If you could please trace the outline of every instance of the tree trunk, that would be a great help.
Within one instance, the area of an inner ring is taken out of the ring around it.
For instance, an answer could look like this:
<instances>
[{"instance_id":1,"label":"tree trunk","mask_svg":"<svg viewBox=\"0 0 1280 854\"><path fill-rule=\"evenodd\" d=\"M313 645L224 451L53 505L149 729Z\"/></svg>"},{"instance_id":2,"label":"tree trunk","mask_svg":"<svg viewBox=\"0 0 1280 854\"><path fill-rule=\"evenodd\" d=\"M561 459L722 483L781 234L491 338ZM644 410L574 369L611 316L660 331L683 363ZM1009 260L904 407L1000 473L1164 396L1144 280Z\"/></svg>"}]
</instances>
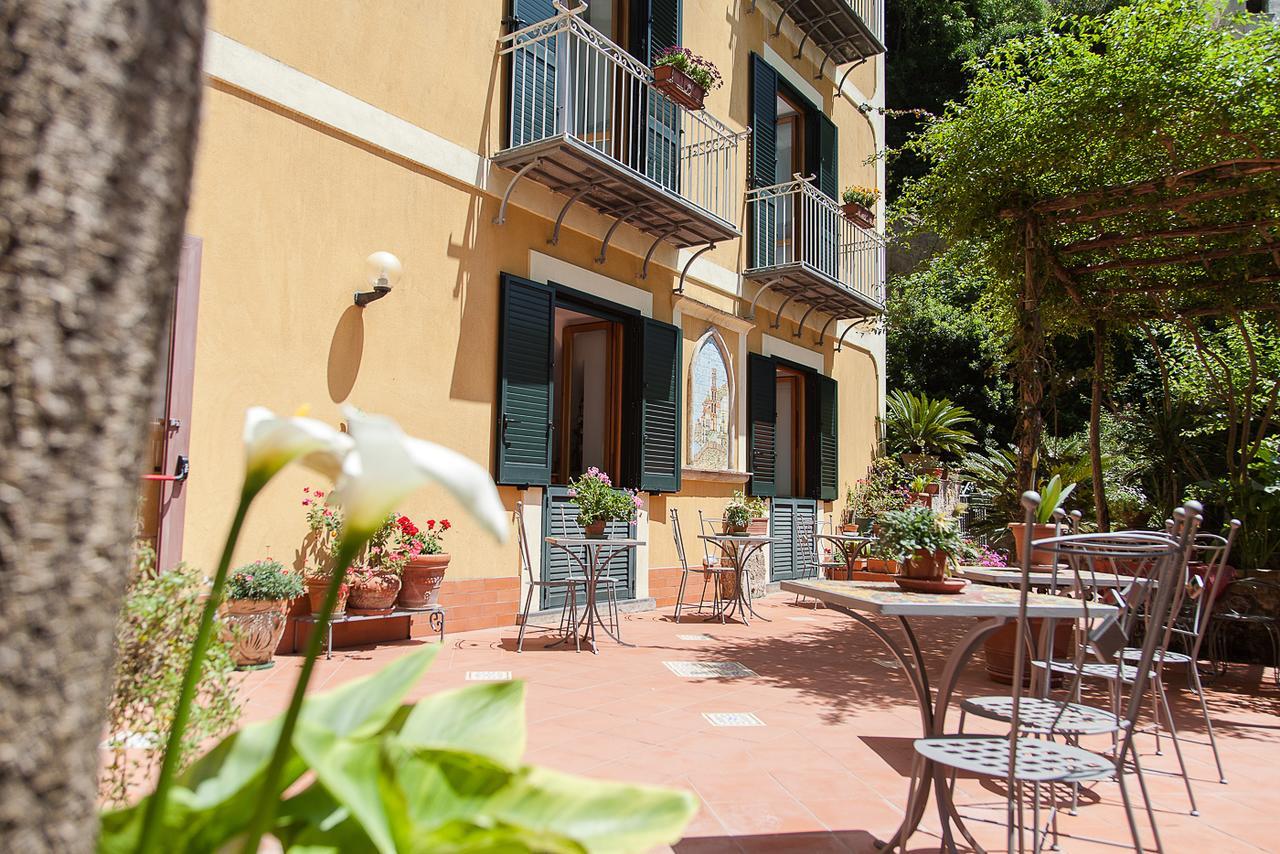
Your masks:
<instances>
[{"instance_id":1,"label":"tree trunk","mask_svg":"<svg viewBox=\"0 0 1280 854\"><path fill-rule=\"evenodd\" d=\"M1024 248L1025 266L1023 288L1015 307L1016 322L1015 341L1017 352L1015 367L1020 406L1016 432L1018 449L1017 470L1017 488L1021 491L1035 488L1035 461L1043 429L1042 405L1044 393L1042 367L1044 348L1044 339L1039 302L1041 289L1035 256L1035 224L1029 217L1024 228Z\"/></svg>"},{"instance_id":2,"label":"tree trunk","mask_svg":"<svg viewBox=\"0 0 1280 854\"><path fill-rule=\"evenodd\" d=\"M201 84L204 0L6 0L0 9L0 253L0 533L0 840L8 851L92 851L96 832L96 780L112 667L114 623L125 586L139 480L157 364L174 290L193 159Z\"/></svg>"},{"instance_id":3,"label":"tree trunk","mask_svg":"<svg viewBox=\"0 0 1280 854\"><path fill-rule=\"evenodd\" d=\"M1109 510L1105 493L1105 485L1101 449L1100 426L1105 365L1105 320L1099 319L1095 321L1093 333L1094 343L1094 361L1092 381L1092 394L1089 433L1089 446L1092 474L1092 483L1094 492L1095 516L1099 532L1110 532Z\"/></svg>"}]
</instances>

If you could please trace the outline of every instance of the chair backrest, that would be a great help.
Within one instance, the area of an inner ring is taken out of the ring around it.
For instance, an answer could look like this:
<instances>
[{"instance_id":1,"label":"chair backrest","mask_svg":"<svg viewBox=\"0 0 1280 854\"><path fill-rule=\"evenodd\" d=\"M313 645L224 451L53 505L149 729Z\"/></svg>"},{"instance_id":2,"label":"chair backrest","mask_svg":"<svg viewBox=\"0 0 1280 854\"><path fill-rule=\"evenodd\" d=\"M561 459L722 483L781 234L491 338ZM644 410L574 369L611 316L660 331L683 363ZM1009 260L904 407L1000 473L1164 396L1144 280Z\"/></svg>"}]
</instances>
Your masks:
<instances>
[{"instance_id":1,"label":"chair backrest","mask_svg":"<svg viewBox=\"0 0 1280 854\"><path fill-rule=\"evenodd\" d=\"M688 566L677 509L671 507L669 514L673 538L678 558L683 569L687 570Z\"/></svg>"},{"instance_id":2,"label":"chair backrest","mask_svg":"<svg viewBox=\"0 0 1280 854\"><path fill-rule=\"evenodd\" d=\"M536 583L534 576L523 515L524 506L523 501L517 501L513 515L516 527L518 547L522 569L530 583Z\"/></svg>"},{"instance_id":3,"label":"chair backrest","mask_svg":"<svg viewBox=\"0 0 1280 854\"><path fill-rule=\"evenodd\" d=\"M1178 635L1187 639L1190 657L1196 658L1205 637L1214 605L1231 580L1227 575L1227 561L1241 524L1239 520L1231 519L1226 537L1211 533L1201 532L1196 534L1192 548L1196 562L1203 567L1203 575L1198 575L1188 566L1186 598L1192 600L1183 610L1189 613L1187 622L1183 625L1175 625L1173 631Z\"/></svg>"},{"instance_id":4,"label":"chair backrest","mask_svg":"<svg viewBox=\"0 0 1280 854\"><path fill-rule=\"evenodd\" d=\"M722 521L718 519L706 519L702 510L698 509L700 534L705 535L716 535L722 533ZM704 554L704 558L710 558L714 557L711 551L711 546L708 540L703 539L702 542Z\"/></svg>"}]
</instances>

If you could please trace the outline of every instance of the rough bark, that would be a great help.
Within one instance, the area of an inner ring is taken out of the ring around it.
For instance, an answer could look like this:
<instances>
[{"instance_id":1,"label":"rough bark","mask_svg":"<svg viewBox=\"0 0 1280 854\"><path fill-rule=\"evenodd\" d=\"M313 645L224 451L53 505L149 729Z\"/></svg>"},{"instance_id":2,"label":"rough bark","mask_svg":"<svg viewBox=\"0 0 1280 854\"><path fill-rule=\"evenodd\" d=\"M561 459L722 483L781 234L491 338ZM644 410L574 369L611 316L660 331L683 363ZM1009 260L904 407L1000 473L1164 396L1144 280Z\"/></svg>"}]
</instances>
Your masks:
<instances>
[{"instance_id":1,"label":"rough bark","mask_svg":"<svg viewBox=\"0 0 1280 854\"><path fill-rule=\"evenodd\" d=\"M0 734L0 849L25 852L93 850L96 828L95 785L112 665L113 629L125 583L142 454L165 316L171 306L191 175L201 83L204 0L8 0L0 4L0 365Z\"/></svg>"},{"instance_id":2,"label":"rough bark","mask_svg":"<svg viewBox=\"0 0 1280 854\"><path fill-rule=\"evenodd\" d=\"M1016 322L1015 341L1017 352L1015 367L1017 384L1019 391L1020 412L1016 427L1018 452L1017 467L1017 481L1019 490L1035 489L1035 463L1043 429L1043 412L1044 380L1042 366L1044 355L1044 337L1039 305L1042 288L1036 257L1037 236L1034 221L1028 218L1024 227L1024 250L1025 266L1022 290L1015 308Z\"/></svg>"}]
</instances>

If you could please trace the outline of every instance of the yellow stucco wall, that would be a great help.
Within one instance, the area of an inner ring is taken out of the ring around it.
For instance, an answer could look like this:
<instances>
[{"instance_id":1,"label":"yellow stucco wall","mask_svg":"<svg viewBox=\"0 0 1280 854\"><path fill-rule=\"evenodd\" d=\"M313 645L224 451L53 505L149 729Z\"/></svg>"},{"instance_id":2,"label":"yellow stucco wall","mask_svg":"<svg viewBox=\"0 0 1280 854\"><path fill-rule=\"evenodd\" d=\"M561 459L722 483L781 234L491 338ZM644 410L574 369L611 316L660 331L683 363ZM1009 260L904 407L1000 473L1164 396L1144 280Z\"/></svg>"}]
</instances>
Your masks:
<instances>
[{"instance_id":1,"label":"yellow stucco wall","mask_svg":"<svg viewBox=\"0 0 1280 854\"><path fill-rule=\"evenodd\" d=\"M203 240L191 459L183 558L202 567L214 565L239 487L243 411L256 403L287 413L308 404L312 415L337 424L342 402L394 417L409 433L448 445L491 467L498 345L499 274L528 275L531 249L653 293L653 317L670 322L675 274L654 265L646 282L635 279L641 258L614 247L604 265L594 264L601 236L566 229L557 247L546 245L552 222L513 205L503 226L492 225L499 199L376 149L216 81L207 87L188 232ZM497 144L501 103L492 54L505 2L474 0L462 14L442 15L434 0L365 3L215 0L211 28L480 154ZM696 45L726 71L726 86L710 98L709 109L734 125L746 124L747 51L764 43L764 15L742 16L739 2L685 0L685 43ZM865 470L874 441L878 383L872 358L847 346L837 357L829 335L821 348L840 389L840 480L843 485ZM292 468L261 494L242 538L237 562L269 554L290 564L304 533L301 488L320 480ZM416 518L453 518L451 579L513 575L518 567L514 542L501 546L481 534L441 489L426 489L401 507ZM679 507L687 540L696 535L697 508L717 516L735 484L688 480L681 494L650 499L650 567L675 565L666 511ZM841 180L874 183L874 169L860 165L874 149L868 123L842 98L834 113L841 130ZM363 259L374 250L390 250L404 262L404 276L390 296L362 311L351 305L351 292L362 286ZM732 297L691 280L685 294L729 313L740 311ZM708 256L731 271L740 269L740 241L730 241ZM684 319L686 362L707 322ZM722 329L732 357L737 357L737 333ZM748 335L748 349L760 351L759 328ZM518 491L503 487L503 500L513 508ZM760 325L773 318L762 306ZM802 345L815 349L808 331Z\"/></svg>"}]
</instances>

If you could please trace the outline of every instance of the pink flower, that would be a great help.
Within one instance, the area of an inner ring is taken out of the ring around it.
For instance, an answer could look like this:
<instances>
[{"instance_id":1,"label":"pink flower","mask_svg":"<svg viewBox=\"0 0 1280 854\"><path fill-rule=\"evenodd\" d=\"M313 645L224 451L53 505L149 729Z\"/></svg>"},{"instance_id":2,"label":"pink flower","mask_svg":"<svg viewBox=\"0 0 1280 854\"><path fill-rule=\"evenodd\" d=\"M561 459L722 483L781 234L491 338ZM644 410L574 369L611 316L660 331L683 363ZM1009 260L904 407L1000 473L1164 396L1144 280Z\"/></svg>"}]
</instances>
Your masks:
<instances>
[{"instance_id":1,"label":"pink flower","mask_svg":"<svg viewBox=\"0 0 1280 854\"><path fill-rule=\"evenodd\" d=\"M378 547L374 547L370 549L370 554L375 555L380 554L382 550Z\"/></svg>"},{"instance_id":2,"label":"pink flower","mask_svg":"<svg viewBox=\"0 0 1280 854\"><path fill-rule=\"evenodd\" d=\"M303 506L307 506L311 505L312 501L309 499L305 499L301 502Z\"/></svg>"},{"instance_id":3,"label":"pink flower","mask_svg":"<svg viewBox=\"0 0 1280 854\"><path fill-rule=\"evenodd\" d=\"M306 493L310 493L310 488L309 486L303 488L303 492Z\"/></svg>"},{"instance_id":4,"label":"pink flower","mask_svg":"<svg viewBox=\"0 0 1280 854\"><path fill-rule=\"evenodd\" d=\"M325 496L325 492L318 490L314 493L317 498L321 498Z\"/></svg>"},{"instance_id":5,"label":"pink flower","mask_svg":"<svg viewBox=\"0 0 1280 854\"><path fill-rule=\"evenodd\" d=\"M632 500L634 504L637 509L643 509L643 501L639 495L635 495Z\"/></svg>"}]
</instances>

